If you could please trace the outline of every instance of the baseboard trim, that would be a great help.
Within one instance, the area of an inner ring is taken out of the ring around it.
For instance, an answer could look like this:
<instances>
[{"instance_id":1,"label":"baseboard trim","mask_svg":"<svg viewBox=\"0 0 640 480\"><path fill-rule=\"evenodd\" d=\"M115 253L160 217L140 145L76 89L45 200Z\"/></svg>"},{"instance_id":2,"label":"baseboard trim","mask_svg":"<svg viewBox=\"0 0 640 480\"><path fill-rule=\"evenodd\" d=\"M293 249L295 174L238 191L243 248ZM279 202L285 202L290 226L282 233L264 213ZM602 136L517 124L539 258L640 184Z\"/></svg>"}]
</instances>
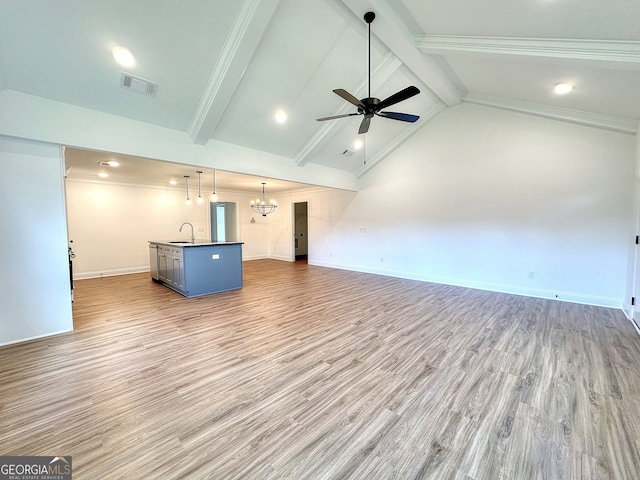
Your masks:
<instances>
[{"instance_id":1,"label":"baseboard trim","mask_svg":"<svg viewBox=\"0 0 640 480\"><path fill-rule=\"evenodd\" d=\"M116 276L140 273L149 272L150 270L148 266L142 266L138 267L133 267L117 269L89 272L74 273L73 277L75 281L76 280Z\"/></svg>"},{"instance_id":2,"label":"baseboard trim","mask_svg":"<svg viewBox=\"0 0 640 480\"><path fill-rule=\"evenodd\" d=\"M423 275L406 272L367 268L356 265L321 262L309 260L309 264L331 268L334 268L408 279L440 284L450 285L517 295L576 303L611 308L622 309L622 299L569 292L529 288L516 285L500 284L464 279Z\"/></svg>"},{"instance_id":3,"label":"baseboard trim","mask_svg":"<svg viewBox=\"0 0 640 480\"><path fill-rule=\"evenodd\" d=\"M73 328L68 330L63 330L44 334L11 341L7 342L0 343L0 347L19 344L50 337L63 334L68 333L73 331Z\"/></svg>"},{"instance_id":4,"label":"baseboard trim","mask_svg":"<svg viewBox=\"0 0 640 480\"><path fill-rule=\"evenodd\" d=\"M78 280L98 278L141 273L149 272L150 270L148 266L140 266L138 267L132 267L116 269L88 272L74 272L73 279ZM247 256L243 257L242 261L246 261L266 259L272 259L286 261L292 261L288 257L276 256L255 255L253 256Z\"/></svg>"}]
</instances>

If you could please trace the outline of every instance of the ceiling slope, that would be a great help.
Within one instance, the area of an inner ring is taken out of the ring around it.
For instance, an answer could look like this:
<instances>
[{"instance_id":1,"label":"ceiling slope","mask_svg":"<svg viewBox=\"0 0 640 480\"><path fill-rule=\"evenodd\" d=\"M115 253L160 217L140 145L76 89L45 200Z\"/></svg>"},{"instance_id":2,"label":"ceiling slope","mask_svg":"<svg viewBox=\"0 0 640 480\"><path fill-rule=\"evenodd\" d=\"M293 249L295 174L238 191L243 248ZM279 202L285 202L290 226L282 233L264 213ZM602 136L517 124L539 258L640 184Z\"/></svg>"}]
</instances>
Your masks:
<instances>
[{"instance_id":1,"label":"ceiling slope","mask_svg":"<svg viewBox=\"0 0 640 480\"><path fill-rule=\"evenodd\" d=\"M307 171L320 167L354 179L363 176L443 110L464 101L631 134L637 133L640 109L640 1L624 0L609 3L598 0L565 1L533 0L524 3L504 0L279 0L191 0L187 2L68 0L5 0L0 3L0 89L16 92L170 130L168 137L184 136L190 153L200 148L199 159L215 149L224 153L241 148L288 161L291 169ZM412 84L422 92L401 103L401 111L421 116L415 125L376 117L367 135L358 135L358 116L319 123L316 118L353 112L355 108L331 91L340 87L361 98L371 95L382 99ZM159 84L156 97L143 96L119 86L122 71ZM116 65L110 51L117 44L131 49L137 65L126 68ZM367 82L367 26L362 17L367 10L377 13L371 28L371 86ZM551 91L558 82L570 82L576 87L569 95L557 96ZM283 109L289 117L284 125L274 122L274 111ZM210 164L224 162L225 170L235 171L233 155ZM357 150L353 143L362 139L364 148ZM268 165L259 165L261 173L271 170Z\"/></svg>"}]
</instances>

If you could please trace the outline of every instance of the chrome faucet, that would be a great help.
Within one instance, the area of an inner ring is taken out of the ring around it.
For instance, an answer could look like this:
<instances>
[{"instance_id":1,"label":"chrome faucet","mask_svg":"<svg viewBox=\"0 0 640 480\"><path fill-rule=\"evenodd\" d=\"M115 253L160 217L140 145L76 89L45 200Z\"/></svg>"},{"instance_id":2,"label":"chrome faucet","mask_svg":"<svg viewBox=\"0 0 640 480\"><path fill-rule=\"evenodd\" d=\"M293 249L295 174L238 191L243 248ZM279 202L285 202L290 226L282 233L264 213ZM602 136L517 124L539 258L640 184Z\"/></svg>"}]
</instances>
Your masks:
<instances>
[{"instance_id":1,"label":"chrome faucet","mask_svg":"<svg viewBox=\"0 0 640 480\"><path fill-rule=\"evenodd\" d=\"M194 228L192 224L188 222L184 222L179 228L179 232L181 232L184 225L189 225L191 228L191 243L195 243Z\"/></svg>"}]
</instances>

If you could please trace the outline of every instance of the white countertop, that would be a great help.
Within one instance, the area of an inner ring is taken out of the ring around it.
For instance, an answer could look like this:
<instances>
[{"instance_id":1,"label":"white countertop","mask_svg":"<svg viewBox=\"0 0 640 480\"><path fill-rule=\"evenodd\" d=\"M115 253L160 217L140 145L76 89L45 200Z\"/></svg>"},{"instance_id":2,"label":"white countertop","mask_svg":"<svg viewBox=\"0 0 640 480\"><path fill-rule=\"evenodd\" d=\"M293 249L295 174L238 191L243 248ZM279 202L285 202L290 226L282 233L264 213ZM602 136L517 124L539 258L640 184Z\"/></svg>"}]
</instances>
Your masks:
<instances>
[{"instance_id":1,"label":"white countertop","mask_svg":"<svg viewBox=\"0 0 640 480\"><path fill-rule=\"evenodd\" d=\"M191 247L214 246L235 245L239 244L243 244L245 242L211 242L207 240L197 239L192 244L189 240L179 241L149 241L150 244L155 244L160 245L180 247Z\"/></svg>"}]
</instances>

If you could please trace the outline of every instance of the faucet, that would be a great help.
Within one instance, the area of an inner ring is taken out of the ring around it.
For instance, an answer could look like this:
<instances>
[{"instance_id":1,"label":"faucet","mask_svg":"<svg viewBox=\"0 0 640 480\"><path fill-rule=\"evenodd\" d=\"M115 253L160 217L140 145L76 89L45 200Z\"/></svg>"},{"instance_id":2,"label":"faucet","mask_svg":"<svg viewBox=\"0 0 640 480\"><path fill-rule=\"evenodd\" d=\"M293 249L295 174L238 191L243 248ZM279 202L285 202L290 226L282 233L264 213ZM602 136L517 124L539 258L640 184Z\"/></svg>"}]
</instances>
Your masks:
<instances>
[{"instance_id":1,"label":"faucet","mask_svg":"<svg viewBox=\"0 0 640 480\"><path fill-rule=\"evenodd\" d=\"M195 243L194 228L192 224L188 222L184 222L179 228L179 232L181 232L184 225L189 225L191 228L191 243Z\"/></svg>"}]
</instances>

